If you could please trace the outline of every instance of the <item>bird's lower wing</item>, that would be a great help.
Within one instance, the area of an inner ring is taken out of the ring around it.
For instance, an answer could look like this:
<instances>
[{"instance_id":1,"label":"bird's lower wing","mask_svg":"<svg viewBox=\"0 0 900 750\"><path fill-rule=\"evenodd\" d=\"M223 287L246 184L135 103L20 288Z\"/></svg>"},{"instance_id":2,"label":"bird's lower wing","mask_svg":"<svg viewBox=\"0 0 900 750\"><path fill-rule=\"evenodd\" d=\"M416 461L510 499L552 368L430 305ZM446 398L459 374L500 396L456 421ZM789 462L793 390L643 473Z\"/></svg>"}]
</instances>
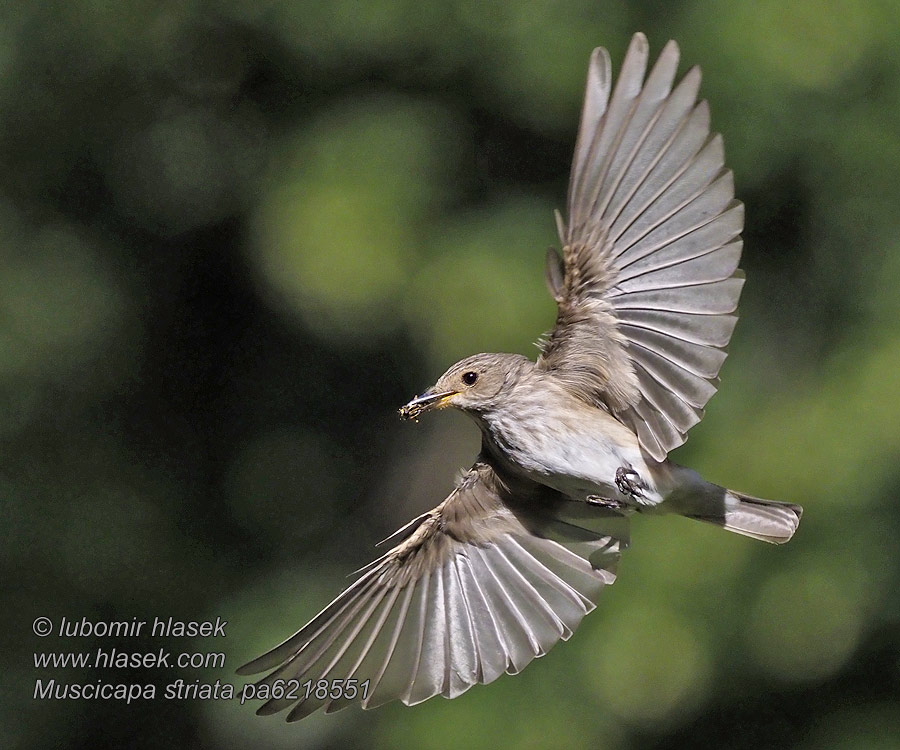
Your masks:
<instances>
[{"instance_id":1,"label":"bird's lower wing","mask_svg":"<svg viewBox=\"0 0 900 750\"><path fill-rule=\"evenodd\" d=\"M575 395L606 407L635 430L645 451L658 460L683 442L717 388L717 378L736 319L735 314L744 276L737 268L742 248L743 206L735 201L732 174L724 168L722 137L711 133L707 103L696 101L701 78L695 67L673 88L680 53L674 42L667 44L645 81L649 47L643 34L634 35L614 89L611 85L610 61L605 49L597 49L591 59L586 95L570 181L567 225L557 217L564 256L548 255L548 281L559 308L556 326L546 341L538 366L556 372Z\"/></svg>"},{"instance_id":2,"label":"bird's lower wing","mask_svg":"<svg viewBox=\"0 0 900 750\"><path fill-rule=\"evenodd\" d=\"M464 477L446 501L402 530L408 537L368 567L357 580L305 626L279 646L237 670L241 675L273 670L258 683L293 687L262 705L257 713L272 714L291 707L286 720L296 721L323 707L329 713L357 701L368 709L398 698L410 706L439 694L453 698L478 683L489 683L505 672L516 673L558 641L569 637L584 616L594 608L603 586L613 583L620 550L627 545L627 519L617 514L567 500L549 490L530 483L513 487L502 481L488 464L478 461ZM316 691L317 684L330 686L335 692Z\"/></svg>"}]
</instances>

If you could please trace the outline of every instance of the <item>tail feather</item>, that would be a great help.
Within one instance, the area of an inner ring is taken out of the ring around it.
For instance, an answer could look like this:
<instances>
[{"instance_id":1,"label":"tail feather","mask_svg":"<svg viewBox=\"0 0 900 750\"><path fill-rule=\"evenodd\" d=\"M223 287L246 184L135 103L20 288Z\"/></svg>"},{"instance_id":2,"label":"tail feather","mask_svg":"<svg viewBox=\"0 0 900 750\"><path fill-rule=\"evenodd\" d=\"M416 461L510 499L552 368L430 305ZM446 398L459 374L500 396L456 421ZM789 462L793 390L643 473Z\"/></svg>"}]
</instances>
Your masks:
<instances>
[{"instance_id":1,"label":"tail feather","mask_svg":"<svg viewBox=\"0 0 900 750\"><path fill-rule=\"evenodd\" d=\"M727 490L724 497L724 506L721 513L710 515L691 514L690 517L718 525L730 531L759 540L775 544L783 544L791 539L798 527L803 510L800 505L762 499Z\"/></svg>"}]
</instances>

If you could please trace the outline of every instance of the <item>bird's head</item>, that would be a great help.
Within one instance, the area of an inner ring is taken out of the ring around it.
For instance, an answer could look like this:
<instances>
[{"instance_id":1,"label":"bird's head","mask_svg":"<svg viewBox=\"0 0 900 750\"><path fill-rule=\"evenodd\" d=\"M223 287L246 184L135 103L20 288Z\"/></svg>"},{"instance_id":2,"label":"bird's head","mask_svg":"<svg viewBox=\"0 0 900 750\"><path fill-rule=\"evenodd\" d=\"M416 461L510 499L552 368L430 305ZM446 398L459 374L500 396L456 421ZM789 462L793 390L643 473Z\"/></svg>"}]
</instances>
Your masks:
<instances>
[{"instance_id":1,"label":"bird's head","mask_svg":"<svg viewBox=\"0 0 900 750\"><path fill-rule=\"evenodd\" d=\"M451 406L470 413L479 413L494 406L501 397L518 379L526 366L533 363L522 355L484 353L468 357L451 366L437 381L434 386L399 409L401 418L415 420L424 412Z\"/></svg>"}]
</instances>

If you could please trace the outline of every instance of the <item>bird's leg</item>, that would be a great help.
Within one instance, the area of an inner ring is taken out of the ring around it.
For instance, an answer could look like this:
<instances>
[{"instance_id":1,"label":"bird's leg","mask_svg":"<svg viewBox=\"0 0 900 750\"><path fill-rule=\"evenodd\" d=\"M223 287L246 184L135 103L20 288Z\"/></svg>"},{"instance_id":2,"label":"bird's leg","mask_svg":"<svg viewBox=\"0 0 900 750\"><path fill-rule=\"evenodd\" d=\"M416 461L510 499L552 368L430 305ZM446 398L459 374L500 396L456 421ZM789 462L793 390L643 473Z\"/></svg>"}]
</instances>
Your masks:
<instances>
[{"instance_id":1,"label":"bird's leg","mask_svg":"<svg viewBox=\"0 0 900 750\"><path fill-rule=\"evenodd\" d=\"M620 492L640 503L646 502L644 490L648 487L640 476L633 468L623 466L616 469L615 481L616 485Z\"/></svg>"},{"instance_id":2,"label":"bird's leg","mask_svg":"<svg viewBox=\"0 0 900 750\"><path fill-rule=\"evenodd\" d=\"M624 502L616 499L608 498L596 495L588 495L586 498L586 502L590 505L606 509L619 511L625 509L626 505Z\"/></svg>"}]
</instances>

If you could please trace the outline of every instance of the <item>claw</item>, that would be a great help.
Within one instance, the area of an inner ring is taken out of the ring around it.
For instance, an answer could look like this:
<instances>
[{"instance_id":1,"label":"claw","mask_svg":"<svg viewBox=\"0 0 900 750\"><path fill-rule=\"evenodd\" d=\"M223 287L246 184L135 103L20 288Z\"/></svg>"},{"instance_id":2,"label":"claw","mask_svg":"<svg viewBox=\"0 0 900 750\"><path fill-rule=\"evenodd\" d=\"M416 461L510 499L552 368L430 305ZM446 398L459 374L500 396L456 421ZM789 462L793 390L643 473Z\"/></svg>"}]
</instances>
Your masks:
<instances>
[{"instance_id":1,"label":"claw","mask_svg":"<svg viewBox=\"0 0 900 750\"><path fill-rule=\"evenodd\" d=\"M645 498L644 490L647 486L643 481L638 473L632 469L627 467L619 467L616 471L615 481L617 487L623 494L635 499L640 499Z\"/></svg>"},{"instance_id":2,"label":"claw","mask_svg":"<svg viewBox=\"0 0 900 750\"><path fill-rule=\"evenodd\" d=\"M610 510L620 511L626 508L625 502L615 499L602 497L597 495L587 495L586 502L590 505Z\"/></svg>"}]
</instances>

